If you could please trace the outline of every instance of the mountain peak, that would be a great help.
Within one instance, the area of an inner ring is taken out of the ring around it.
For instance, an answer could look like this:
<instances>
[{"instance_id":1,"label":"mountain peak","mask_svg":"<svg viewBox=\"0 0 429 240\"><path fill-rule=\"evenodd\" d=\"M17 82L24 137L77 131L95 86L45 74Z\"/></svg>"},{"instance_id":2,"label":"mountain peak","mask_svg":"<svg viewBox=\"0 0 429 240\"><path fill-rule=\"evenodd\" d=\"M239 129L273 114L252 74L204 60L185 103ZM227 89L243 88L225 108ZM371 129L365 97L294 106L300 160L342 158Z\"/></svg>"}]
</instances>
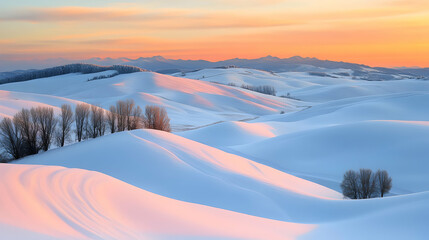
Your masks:
<instances>
[{"instance_id":1,"label":"mountain peak","mask_svg":"<svg viewBox=\"0 0 429 240\"><path fill-rule=\"evenodd\" d=\"M159 56L154 56L150 58L148 59L150 59L158 61L166 61L167 59L163 57L158 55Z\"/></svg>"},{"instance_id":2,"label":"mountain peak","mask_svg":"<svg viewBox=\"0 0 429 240\"><path fill-rule=\"evenodd\" d=\"M276 57L270 55L268 55L265 57L260 58L260 60L280 60L278 59L280 58Z\"/></svg>"},{"instance_id":3,"label":"mountain peak","mask_svg":"<svg viewBox=\"0 0 429 240\"><path fill-rule=\"evenodd\" d=\"M291 60L295 60L300 61L298 60L302 60L306 59L300 56L294 56L289 58Z\"/></svg>"}]
</instances>

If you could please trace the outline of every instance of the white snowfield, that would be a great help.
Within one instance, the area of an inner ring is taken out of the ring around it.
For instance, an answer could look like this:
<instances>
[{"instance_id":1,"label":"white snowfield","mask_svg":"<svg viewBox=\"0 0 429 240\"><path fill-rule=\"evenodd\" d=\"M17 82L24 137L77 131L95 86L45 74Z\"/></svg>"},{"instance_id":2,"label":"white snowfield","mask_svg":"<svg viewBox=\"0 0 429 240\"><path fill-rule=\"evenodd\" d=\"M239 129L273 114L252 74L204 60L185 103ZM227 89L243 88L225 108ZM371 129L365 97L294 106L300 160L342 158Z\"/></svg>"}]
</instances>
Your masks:
<instances>
[{"instance_id":1,"label":"white snowfield","mask_svg":"<svg viewBox=\"0 0 429 240\"><path fill-rule=\"evenodd\" d=\"M86 81L98 74L73 74L10 84L0 85L0 117L10 117L23 107L47 105L57 108L64 103L75 105L83 101L107 108L118 100L132 98L138 105L157 104L165 106L176 131L169 133L152 130L139 130L117 133L55 149L6 164L0 164L0 235L2 239L279 239L426 239L429 234L429 161L429 81L405 80L370 82L337 75L349 70L339 69L326 72L339 78L316 76L305 73L272 73L248 69L206 69L184 75L195 80L147 72L119 75L112 78ZM364 200L344 200L339 185L346 170L359 168L386 169L393 178L393 189L387 197ZM256 85L271 85L281 92L306 101L275 97L210 82Z\"/></svg>"},{"instance_id":2,"label":"white snowfield","mask_svg":"<svg viewBox=\"0 0 429 240\"><path fill-rule=\"evenodd\" d=\"M290 111L296 109L293 105L281 98L276 97L201 81L181 78L149 72L142 72L120 75L110 78L87 81L95 76L107 75L110 71L91 74L71 74L22 82L0 85L0 99L15 100L15 108L19 110L23 101L34 101L37 105L40 99L56 97L59 99L81 101L100 106L107 109L119 100L133 99L137 105L143 106L148 105L161 105L166 108L171 119L174 129L179 130L212 124L219 121L248 119L255 116L279 113L282 110ZM11 111L0 109L0 114L10 115ZM33 95L17 95L17 93L30 93ZM58 105L59 101L55 100L50 104ZM7 97L14 94L16 97Z\"/></svg>"}]
</instances>

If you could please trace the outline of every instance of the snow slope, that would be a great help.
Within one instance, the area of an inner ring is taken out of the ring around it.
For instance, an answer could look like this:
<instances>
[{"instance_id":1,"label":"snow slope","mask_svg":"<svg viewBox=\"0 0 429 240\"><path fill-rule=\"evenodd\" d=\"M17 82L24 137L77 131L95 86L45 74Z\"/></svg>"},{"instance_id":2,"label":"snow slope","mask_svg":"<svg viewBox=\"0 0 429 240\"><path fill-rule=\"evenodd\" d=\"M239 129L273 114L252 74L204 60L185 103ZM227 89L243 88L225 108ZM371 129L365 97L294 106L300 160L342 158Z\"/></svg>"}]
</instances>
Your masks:
<instances>
[{"instance_id":1,"label":"snow slope","mask_svg":"<svg viewBox=\"0 0 429 240\"><path fill-rule=\"evenodd\" d=\"M393 192L401 193L425 191L429 190L429 163L426 158L429 153L429 138L429 121L414 122L400 121L369 121L357 123L340 125L286 134L277 137L246 145L238 146L233 148L249 155L255 157L265 164L274 166L278 169L289 172L298 172L306 175L324 177L335 180L336 184L328 187L339 190L339 184L342 179L342 174L349 169L370 168L374 170L381 169L387 170L394 180Z\"/></svg>"},{"instance_id":2,"label":"snow slope","mask_svg":"<svg viewBox=\"0 0 429 240\"><path fill-rule=\"evenodd\" d=\"M0 182L0 192L9 194L0 197L0 232L3 239L182 239L292 239L314 228L312 225L308 225L271 220L181 201L166 198L135 187L103 174L79 169L69 169L55 166L51 167L30 165L1 164L0 169L0 174L3 178Z\"/></svg>"},{"instance_id":3,"label":"snow slope","mask_svg":"<svg viewBox=\"0 0 429 240\"><path fill-rule=\"evenodd\" d=\"M53 107L56 112L60 111L59 107L63 104L68 104L73 107L78 104L83 102L55 96L39 94L19 92L16 92L0 90L0 117L12 117L18 111L24 108L28 109L32 107L42 106L49 107Z\"/></svg>"},{"instance_id":4,"label":"snow slope","mask_svg":"<svg viewBox=\"0 0 429 240\"><path fill-rule=\"evenodd\" d=\"M281 98L215 84L194 80L180 78L149 72L143 72L128 74L123 74L110 78L88 81L91 77L106 74L103 72L94 74L70 74L47 78L36 79L30 81L6 84L0 85L0 90L12 92L39 93L41 98L52 96L99 105L104 108L108 109L110 105L114 105L117 100L124 99L134 99L137 105L144 106L149 105L161 105L167 108L174 129L179 130L205 125L220 121L245 119L268 114L277 114L282 110L290 111L296 109L293 105ZM36 105L39 99L34 96L33 100ZM16 103L17 108L22 106Z\"/></svg>"},{"instance_id":5,"label":"snow slope","mask_svg":"<svg viewBox=\"0 0 429 240\"><path fill-rule=\"evenodd\" d=\"M291 218L290 212L294 205L314 197L322 199L342 199L340 194L327 188L295 177L238 156L165 132L150 130L137 130L135 131L119 133L88 141L23 159L15 162L21 164L36 164L60 166L97 171L111 176L143 189L175 199L207 205L268 218L286 220ZM287 205L284 199L289 199Z\"/></svg>"},{"instance_id":6,"label":"snow slope","mask_svg":"<svg viewBox=\"0 0 429 240\"><path fill-rule=\"evenodd\" d=\"M408 92L429 92L429 85L427 81L410 79L404 80L380 81L368 81L354 78L350 76L343 76L335 73L348 73L343 69L331 69L327 72L322 72L330 75L326 76L321 76L315 75L310 72L296 72L274 73L252 69L234 68L227 69L204 69L199 71L187 73L182 77L193 79L198 79L203 81L214 82L225 84L233 83L239 87L243 84L256 86L265 85L269 85L275 87L277 91L277 96L290 94L294 98L307 102L321 103L328 101L357 97L383 95Z\"/></svg>"},{"instance_id":7,"label":"snow slope","mask_svg":"<svg viewBox=\"0 0 429 240\"><path fill-rule=\"evenodd\" d=\"M391 174L394 180L392 192L396 194L411 193L428 190L428 163L425 156L429 155L428 145L429 125L429 94L417 91L404 93L341 99L318 104L301 111L277 115L264 116L246 123L244 128L233 123L221 124L199 129L179 133L180 135L224 150L247 158L320 184L339 191L339 186L344 172L349 169L370 168L374 170L385 169Z\"/></svg>"},{"instance_id":8,"label":"snow slope","mask_svg":"<svg viewBox=\"0 0 429 240\"><path fill-rule=\"evenodd\" d=\"M188 202L184 202L161 196L125 183L114 178L97 172L53 166L1 164L0 173L4 181L0 181L0 192L7 192L6 197L0 198L0 229L2 236L8 239L181 239L360 239L402 239L407 238L424 240L428 233L426 219L429 212L429 192L380 199L360 200L344 200L322 199L316 196L298 199L283 195L285 204L292 204L289 210L290 220L278 221L229 211ZM212 190L208 185L207 192Z\"/></svg>"},{"instance_id":9,"label":"snow slope","mask_svg":"<svg viewBox=\"0 0 429 240\"><path fill-rule=\"evenodd\" d=\"M429 234L427 219L429 212L429 166L426 158L429 154L429 82L417 80L380 81L374 82L353 79L346 76L326 77L294 72L272 74L268 72L244 69L207 69L185 75L200 81L152 73L127 74L88 82L89 75L74 74L0 86L0 114L11 117L19 108L37 105L59 106L63 103L75 104L80 101L107 107L119 99L133 98L139 105L158 104L166 107L176 130L193 129L174 134L151 130L140 130L118 133L74 144L22 159L11 164L0 164L0 193L7 192L6 197L0 197L0 234L10 239L59 239L333 239L426 239ZM393 178L392 194L384 198L365 200L343 200L338 188L345 170L360 168L386 169ZM307 101L300 101L269 96L219 84L208 81L242 83L254 85L274 85L279 91ZM336 75L336 68L326 74Z\"/></svg>"}]
</instances>

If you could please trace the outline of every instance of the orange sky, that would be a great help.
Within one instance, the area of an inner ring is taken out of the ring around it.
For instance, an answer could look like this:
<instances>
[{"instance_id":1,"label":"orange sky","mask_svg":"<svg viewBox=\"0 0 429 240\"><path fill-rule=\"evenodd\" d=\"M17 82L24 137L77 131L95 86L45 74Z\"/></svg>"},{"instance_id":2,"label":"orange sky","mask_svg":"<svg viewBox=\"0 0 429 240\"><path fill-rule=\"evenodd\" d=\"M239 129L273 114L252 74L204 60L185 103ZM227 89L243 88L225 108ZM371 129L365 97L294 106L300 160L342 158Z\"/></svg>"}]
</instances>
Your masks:
<instances>
[{"instance_id":1,"label":"orange sky","mask_svg":"<svg viewBox=\"0 0 429 240\"><path fill-rule=\"evenodd\" d=\"M197 1L193 0L173 1L169 0L147 1L136 1L95 0L89 1L75 0L72 7L69 1L21 0L3 4L0 14L0 59L40 59L60 57L74 59L81 59L93 57L126 57L133 58L160 55L169 58L220 60L230 58L254 58L270 55L281 57L299 56L362 63L374 66L414 66L429 67L429 1L425 0L292 0L215 0Z\"/></svg>"}]
</instances>

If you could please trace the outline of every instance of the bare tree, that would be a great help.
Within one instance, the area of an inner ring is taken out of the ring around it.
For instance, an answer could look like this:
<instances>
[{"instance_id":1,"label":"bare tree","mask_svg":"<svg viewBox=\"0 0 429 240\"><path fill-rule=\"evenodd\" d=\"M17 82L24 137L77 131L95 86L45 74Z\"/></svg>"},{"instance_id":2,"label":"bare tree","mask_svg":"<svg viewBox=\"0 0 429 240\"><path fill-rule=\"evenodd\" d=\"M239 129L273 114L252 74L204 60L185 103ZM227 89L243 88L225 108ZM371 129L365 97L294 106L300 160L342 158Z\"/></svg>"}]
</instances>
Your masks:
<instances>
[{"instance_id":1,"label":"bare tree","mask_svg":"<svg viewBox=\"0 0 429 240\"><path fill-rule=\"evenodd\" d=\"M52 107L38 107L35 109L36 113L36 118L37 122L40 127L40 132L41 146L44 151L48 150L50 146L57 122L55 116L54 117L54 112Z\"/></svg>"},{"instance_id":2,"label":"bare tree","mask_svg":"<svg viewBox=\"0 0 429 240\"><path fill-rule=\"evenodd\" d=\"M355 199L364 199L376 197L380 193L381 196L390 191L391 187L392 179L388 175L386 171L378 170L376 174L373 173L371 169L360 169L360 171L356 172L352 170L347 171L344 176L341 186L343 193L344 197Z\"/></svg>"},{"instance_id":3,"label":"bare tree","mask_svg":"<svg viewBox=\"0 0 429 240\"><path fill-rule=\"evenodd\" d=\"M389 175L386 170L378 170L375 175L376 180L378 184L380 195L381 198L382 196L383 198L384 194L389 193L390 190L392 186L392 179Z\"/></svg>"},{"instance_id":4,"label":"bare tree","mask_svg":"<svg viewBox=\"0 0 429 240\"><path fill-rule=\"evenodd\" d=\"M117 101L116 105L117 117L117 128L118 132L125 131L127 126L127 108L126 103L127 102L119 100L121 101Z\"/></svg>"},{"instance_id":5,"label":"bare tree","mask_svg":"<svg viewBox=\"0 0 429 240\"><path fill-rule=\"evenodd\" d=\"M142 109L138 106L136 106L133 110L131 114L131 122L129 127L129 131L130 130L138 129L142 127Z\"/></svg>"},{"instance_id":6,"label":"bare tree","mask_svg":"<svg viewBox=\"0 0 429 240\"><path fill-rule=\"evenodd\" d=\"M168 116L166 111L164 108L157 106L146 106L145 112L144 121L145 128L154 129L170 132L171 130Z\"/></svg>"},{"instance_id":7,"label":"bare tree","mask_svg":"<svg viewBox=\"0 0 429 240\"><path fill-rule=\"evenodd\" d=\"M345 197L352 199L357 199L360 197L359 194L360 190L359 189L359 176L355 171L351 170L348 170L344 175L343 180L341 184L341 188L344 196Z\"/></svg>"},{"instance_id":8,"label":"bare tree","mask_svg":"<svg viewBox=\"0 0 429 240\"><path fill-rule=\"evenodd\" d=\"M37 116L36 109L32 108L30 110L26 109L23 109L16 114L13 118L14 124L20 132L23 143L25 149L26 155L37 154L39 150L38 137L40 127L37 120Z\"/></svg>"},{"instance_id":9,"label":"bare tree","mask_svg":"<svg viewBox=\"0 0 429 240\"><path fill-rule=\"evenodd\" d=\"M59 128L56 135L57 137L57 144L61 147L65 146L64 145L66 140L69 139L71 131L71 126L74 120L73 119L73 113L70 105L64 103L61 107L61 113L58 122Z\"/></svg>"},{"instance_id":10,"label":"bare tree","mask_svg":"<svg viewBox=\"0 0 429 240\"><path fill-rule=\"evenodd\" d=\"M106 114L107 116L107 122L111 133L115 133L116 129L117 114L116 107L114 106L110 106L109 111L108 110Z\"/></svg>"},{"instance_id":11,"label":"bare tree","mask_svg":"<svg viewBox=\"0 0 429 240\"><path fill-rule=\"evenodd\" d=\"M361 198L365 199L373 197L374 193L375 195L377 191L377 184L375 180L375 177L371 169L360 169L359 173L360 185L360 190Z\"/></svg>"},{"instance_id":12,"label":"bare tree","mask_svg":"<svg viewBox=\"0 0 429 240\"><path fill-rule=\"evenodd\" d=\"M102 108L92 105L91 108L90 119L87 130L88 130L88 136L92 138L96 138L96 137L104 135L105 131L105 120L104 111Z\"/></svg>"},{"instance_id":13,"label":"bare tree","mask_svg":"<svg viewBox=\"0 0 429 240\"><path fill-rule=\"evenodd\" d=\"M82 103L77 105L75 111L75 118L76 130L76 134L78 142L80 142L83 138L84 130L88 129L87 128L89 112L89 105L87 104Z\"/></svg>"},{"instance_id":14,"label":"bare tree","mask_svg":"<svg viewBox=\"0 0 429 240\"><path fill-rule=\"evenodd\" d=\"M18 159L24 156L23 149L23 145L19 130L16 125L12 122L12 120L8 118L4 118L0 123L0 145L5 149L6 153L10 154L14 159Z\"/></svg>"},{"instance_id":15,"label":"bare tree","mask_svg":"<svg viewBox=\"0 0 429 240\"><path fill-rule=\"evenodd\" d=\"M130 99L129 99L125 101L125 105L126 125L128 130L132 130L132 126L131 125L133 124L133 120L132 115L135 109L134 110L135 106L134 100Z\"/></svg>"}]
</instances>

